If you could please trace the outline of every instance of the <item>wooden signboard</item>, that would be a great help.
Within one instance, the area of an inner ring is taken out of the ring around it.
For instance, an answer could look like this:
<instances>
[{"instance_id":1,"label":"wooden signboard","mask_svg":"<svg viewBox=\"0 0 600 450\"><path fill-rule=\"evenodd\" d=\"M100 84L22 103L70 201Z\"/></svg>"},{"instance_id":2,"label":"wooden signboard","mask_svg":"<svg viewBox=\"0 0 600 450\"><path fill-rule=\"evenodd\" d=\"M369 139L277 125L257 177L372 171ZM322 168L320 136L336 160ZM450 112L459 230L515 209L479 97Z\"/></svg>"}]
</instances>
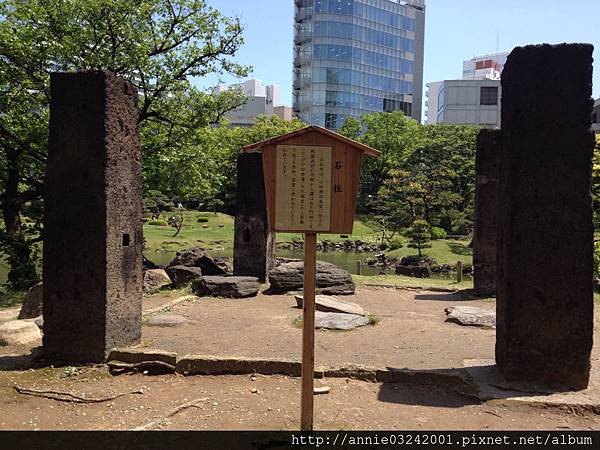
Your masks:
<instances>
[{"instance_id":1,"label":"wooden signboard","mask_svg":"<svg viewBox=\"0 0 600 450\"><path fill-rule=\"evenodd\" d=\"M301 430L313 430L314 386L314 341L316 269L316 233L352 234L360 178L362 155L379 156L378 151L321 127L311 126L303 129L242 148L243 152L258 151L262 154L269 225L272 231L305 233L304 252L303 324L301 420Z\"/></svg>"}]
</instances>

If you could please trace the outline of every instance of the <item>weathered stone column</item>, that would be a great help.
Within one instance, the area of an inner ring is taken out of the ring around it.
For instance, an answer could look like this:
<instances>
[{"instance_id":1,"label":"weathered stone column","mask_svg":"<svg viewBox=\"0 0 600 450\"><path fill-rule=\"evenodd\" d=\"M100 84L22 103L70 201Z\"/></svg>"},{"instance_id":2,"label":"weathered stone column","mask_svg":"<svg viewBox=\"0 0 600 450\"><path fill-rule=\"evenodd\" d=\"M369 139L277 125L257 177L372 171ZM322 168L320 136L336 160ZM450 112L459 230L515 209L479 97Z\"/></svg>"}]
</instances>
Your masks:
<instances>
[{"instance_id":1,"label":"weathered stone column","mask_svg":"<svg viewBox=\"0 0 600 450\"><path fill-rule=\"evenodd\" d=\"M102 362L111 348L139 343L141 334L142 290L142 240L141 157L138 124L137 92L130 84L107 71L89 71L77 73L54 73L51 77L51 94L49 148L45 189L43 285L44 353L47 358L68 362Z\"/></svg>"},{"instance_id":2,"label":"weathered stone column","mask_svg":"<svg viewBox=\"0 0 600 450\"><path fill-rule=\"evenodd\" d=\"M478 135L476 153L476 181L475 204L475 223L473 241L474 288L475 295L486 296L494 296L496 292L496 272L498 221L498 208L499 168L501 153L500 143L501 135L500 130L482 129Z\"/></svg>"},{"instance_id":3,"label":"weathered stone column","mask_svg":"<svg viewBox=\"0 0 600 450\"><path fill-rule=\"evenodd\" d=\"M502 148L498 248L496 361L506 379L545 382L560 388L583 389L588 385L593 326L592 262L593 244L592 203L590 194L591 160L594 143L590 128L592 81L592 46L580 44L546 45L517 48L510 54L502 76Z\"/></svg>"},{"instance_id":4,"label":"weathered stone column","mask_svg":"<svg viewBox=\"0 0 600 450\"><path fill-rule=\"evenodd\" d=\"M274 252L274 235L270 231L268 222L262 160L262 155L258 153L243 153L238 156L237 167L237 211L235 219L234 258L234 275L254 276L264 283L273 264Z\"/></svg>"}]
</instances>

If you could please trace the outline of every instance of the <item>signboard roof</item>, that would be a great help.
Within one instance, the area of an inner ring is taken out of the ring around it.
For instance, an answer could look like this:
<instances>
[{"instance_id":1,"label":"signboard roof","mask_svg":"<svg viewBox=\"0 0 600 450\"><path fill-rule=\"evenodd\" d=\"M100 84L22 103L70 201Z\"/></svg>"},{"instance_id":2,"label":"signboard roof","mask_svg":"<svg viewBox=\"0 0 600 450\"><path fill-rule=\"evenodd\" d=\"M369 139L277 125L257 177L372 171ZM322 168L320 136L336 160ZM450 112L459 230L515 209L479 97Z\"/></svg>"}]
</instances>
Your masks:
<instances>
[{"instance_id":1,"label":"signboard roof","mask_svg":"<svg viewBox=\"0 0 600 450\"><path fill-rule=\"evenodd\" d=\"M260 149L265 146L280 143L313 131L318 132L333 138L350 146L364 152L367 155L373 157L378 157L380 152L370 147L348 138L325 128L313 125L307 127L282 135L275 137L256 143L246 146L241 149L242 152L247 152Z\"/></svg>"}]
</instances>

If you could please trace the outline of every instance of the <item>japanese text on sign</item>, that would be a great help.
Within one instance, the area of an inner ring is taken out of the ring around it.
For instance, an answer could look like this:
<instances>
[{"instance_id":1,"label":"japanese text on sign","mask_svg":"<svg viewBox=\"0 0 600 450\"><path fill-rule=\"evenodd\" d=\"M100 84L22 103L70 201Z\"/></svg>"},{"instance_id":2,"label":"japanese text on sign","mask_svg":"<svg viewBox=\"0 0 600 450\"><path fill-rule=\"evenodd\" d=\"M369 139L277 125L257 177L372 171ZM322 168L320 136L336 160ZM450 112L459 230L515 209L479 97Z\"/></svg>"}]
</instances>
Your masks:
<instances>
[{"instance_id":1,"label":"japanese text on sign","mask_svg":"<svg viewBox=\"0 0 600 450\"><path fill-rule=\"evenodd\" d=\"M276 151L275 230L280 231L328 231L330 227L331 177L332 153L330 147L308 146L279 145Z\"/></svg>"}]
</instances>

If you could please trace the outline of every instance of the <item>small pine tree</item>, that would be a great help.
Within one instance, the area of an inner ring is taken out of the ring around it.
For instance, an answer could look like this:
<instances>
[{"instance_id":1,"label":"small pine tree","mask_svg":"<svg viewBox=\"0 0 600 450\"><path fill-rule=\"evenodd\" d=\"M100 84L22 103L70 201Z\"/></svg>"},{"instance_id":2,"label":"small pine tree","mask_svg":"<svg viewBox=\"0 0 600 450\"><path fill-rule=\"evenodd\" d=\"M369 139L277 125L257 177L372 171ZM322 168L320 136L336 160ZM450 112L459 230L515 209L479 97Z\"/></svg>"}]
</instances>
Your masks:
<instances>
[{"instance_id":1,"label":"small pine tree","mask_svg":"<svg viewBox=\"0 0 600 450\"><path fill-rule=\"evenodd\" d=\"M418 249L419 256L422 257L422 249L428 248L432 247L429 241L431 235L429 226L426 221L421 219L418 219L413 222L412 227L408 231L409 242L408 247Z\"/></svg>"}]
</instances>

